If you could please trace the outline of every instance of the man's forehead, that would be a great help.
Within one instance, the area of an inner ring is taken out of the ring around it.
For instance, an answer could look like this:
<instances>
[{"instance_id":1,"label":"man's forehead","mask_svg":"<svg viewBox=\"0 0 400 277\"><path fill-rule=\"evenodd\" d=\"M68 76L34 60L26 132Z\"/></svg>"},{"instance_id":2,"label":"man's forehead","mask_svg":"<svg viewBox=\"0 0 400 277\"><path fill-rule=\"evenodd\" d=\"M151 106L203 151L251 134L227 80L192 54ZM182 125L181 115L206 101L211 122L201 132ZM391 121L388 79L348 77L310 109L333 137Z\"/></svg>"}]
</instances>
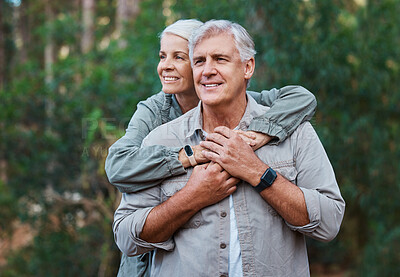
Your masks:
<instances>
[{"instance_id":1,"label":"man's forehead","mask_svg":"<svg viewBox=\"0 0 400 277\"><path fill-rule=\"evenodd\" d=\"M233 35L229 33L221 33L205 37L199 41L196 45L193 50L194 56L209 54L231 54L231 55L238 51L235 44Z\"/></svg>"}]
</instances>

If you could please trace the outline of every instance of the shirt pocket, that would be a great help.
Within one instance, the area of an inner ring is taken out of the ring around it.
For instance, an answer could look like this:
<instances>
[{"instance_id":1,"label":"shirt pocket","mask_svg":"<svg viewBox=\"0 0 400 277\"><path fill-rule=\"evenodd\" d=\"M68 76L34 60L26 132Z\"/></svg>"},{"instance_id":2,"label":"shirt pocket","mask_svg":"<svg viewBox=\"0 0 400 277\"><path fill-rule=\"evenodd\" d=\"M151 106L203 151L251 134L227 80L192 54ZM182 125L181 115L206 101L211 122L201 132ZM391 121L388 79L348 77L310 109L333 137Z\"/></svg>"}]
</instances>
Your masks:
<instances>
[{"instance_id":1,"label":"shirt pocket","mask_svg":"<svg viewBox=\"0 0 400 277\"><path fill-rule=\"evenodd\" d=\"M164 181L161 185L162 201L166 201L172 196L183 188L186 184L191 174L192 169L190 169L186 174L175 177L170 178ZM205 223L201 210L198 212L181 227L183 229L193 229L198 228Z\"/></svg>"},{"instance_id":2,"label":"shirt pocket","mask_svg":"<svg viewBox=\"0 0 400 277\"><path fill-rule=\"evenodd\" d=\"M297 185L297 178L298 172L295 166L295 160L291 159L291 160L280 161L278 162L270 163L270 165L273 169L284 177L292 183L296 185Z\"/></svg>"},{"instance_id":3,"label":"shirt pocket","mask_svg":"<svg viewBox=\"0 0 400 277\"><path fill-rule=\"evenodd\" d=\"M296 185L297 185L297 175L298 173L296 167L295 169L295 164L294 160L286 160L288 161L268 162L269 166L288 180L292 183ZM267 202L263 201L264 209L265 207L274 218L278 218L282 221L282 218L274 208L267 203Z\"/></svg>"}]
</instances>

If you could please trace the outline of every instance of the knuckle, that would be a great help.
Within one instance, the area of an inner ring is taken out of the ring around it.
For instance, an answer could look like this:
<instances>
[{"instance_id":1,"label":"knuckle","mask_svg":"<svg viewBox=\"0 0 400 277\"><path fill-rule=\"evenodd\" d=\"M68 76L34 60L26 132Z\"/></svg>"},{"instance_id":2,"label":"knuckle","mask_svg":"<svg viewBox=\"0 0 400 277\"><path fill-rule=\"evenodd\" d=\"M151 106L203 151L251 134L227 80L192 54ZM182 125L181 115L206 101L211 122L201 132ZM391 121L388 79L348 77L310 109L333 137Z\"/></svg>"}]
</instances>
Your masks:
<instances>
[{"instance_id":1,"label":"knuckle","mask_svg":"<svg viewBox=\"0 0 400 277\"><path fill-rule=\"evenodd\" d=\"M220 156L220 159L222 163L227 163L229 161L228 157L229 156L224 154Z\"/></svg>"}]
</instances>

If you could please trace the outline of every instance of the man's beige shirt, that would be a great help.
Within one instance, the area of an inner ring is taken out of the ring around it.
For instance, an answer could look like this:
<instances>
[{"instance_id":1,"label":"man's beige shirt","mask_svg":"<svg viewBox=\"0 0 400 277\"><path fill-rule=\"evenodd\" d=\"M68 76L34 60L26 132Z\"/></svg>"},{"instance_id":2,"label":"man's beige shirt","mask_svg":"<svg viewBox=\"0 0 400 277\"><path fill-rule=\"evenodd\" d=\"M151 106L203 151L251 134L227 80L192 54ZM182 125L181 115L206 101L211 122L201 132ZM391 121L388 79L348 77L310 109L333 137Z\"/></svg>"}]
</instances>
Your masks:
<instances>
[{"instance_id":1,"label":"man's beige shirt","mask_svg":"<svg viewBox=\"0 0 400 277\"><path fill-rule=\"evenodd\" d=\"M291 226L247 183L241 182L233 195L233 199L239 237L242 260L243 276L310 276L305 239L305 235L320 240L329 241L337 235L344 215L345 203L341 195L331 164L317 135L310 123L306 122L300 125L290 137L279 145L266 145L256 151L257 156L264 162L300 188L303 192L307 207L310 223L305 226ZM165 201L185 186L193 170L188 169L186 174L164 180L161 185L134 193L124 193L120 205L115 214L113 227L116 243L126 255L136 255L155 249L151 271L151 276L228 276L229 245L230 231L229 198L201 210L195 215L167 241L159 243L149 243L139 238L141 232L147 217L152 208ZM202 131L201 101L198 106L180 117L153 130L143 141L143 146L158 145L177 147L187 144L198 145L204 138ZM267 108L257 104L251 97L247 97L248 101L246 111L239 124L239 129L246 130L252 119L265 113Z\"/></svg>"}]
</instances>

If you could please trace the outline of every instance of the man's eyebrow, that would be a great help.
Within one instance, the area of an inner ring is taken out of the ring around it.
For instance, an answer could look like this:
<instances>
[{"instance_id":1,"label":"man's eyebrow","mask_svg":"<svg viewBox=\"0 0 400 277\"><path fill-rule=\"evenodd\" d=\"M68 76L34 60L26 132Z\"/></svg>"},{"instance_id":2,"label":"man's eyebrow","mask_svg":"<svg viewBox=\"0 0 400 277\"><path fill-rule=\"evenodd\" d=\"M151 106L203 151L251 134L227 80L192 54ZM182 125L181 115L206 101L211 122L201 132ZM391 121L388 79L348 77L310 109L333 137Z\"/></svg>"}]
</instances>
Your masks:
<instances>
[{"instance_id":1,"label":"man's eyebrow","mask_svg":"<svg viewBox=\"0 0 400 277\"><path fill-rule=\"evenodd\" d=\"M211 55L213 59L214 58L222 58L220 57L224 58L228 58L226 59L230 58L230 55L221 53L216 53Z\"/></svg>"},{"instance_id":2,"label":"man's eyebrow","mask_svg":"<svg viewBox=\"0 0 400 277\"><path fill-rule=\"evenodd\" d=\"M204 56L202 55L197 55L199 56L195 56L194 55L193 60L204 59Z\"/></svg>"}]
</instances>

